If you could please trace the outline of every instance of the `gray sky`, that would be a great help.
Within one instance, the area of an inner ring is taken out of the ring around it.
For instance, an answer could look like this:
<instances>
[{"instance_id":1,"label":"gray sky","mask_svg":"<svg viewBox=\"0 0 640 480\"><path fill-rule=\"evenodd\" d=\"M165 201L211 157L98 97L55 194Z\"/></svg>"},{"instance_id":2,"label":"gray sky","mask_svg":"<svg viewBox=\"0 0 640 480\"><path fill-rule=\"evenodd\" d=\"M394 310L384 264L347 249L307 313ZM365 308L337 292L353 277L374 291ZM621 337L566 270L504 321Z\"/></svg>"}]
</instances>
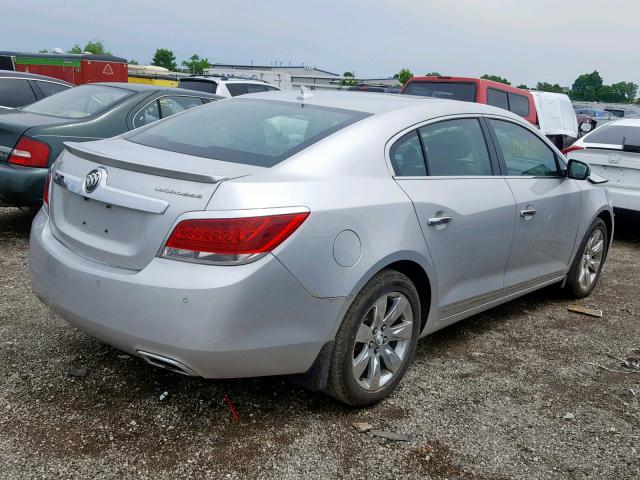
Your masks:
<instances>
[{"instance_id":1,"label":"gray sky","mask_svg":"<svg viewBox=\"0 0 640 480\"><path fill-rule=\"evenodd\" d=\"M338 73L353 69L361 77L391 76L405 65L417 75L433 71L451 75L474 76L491 73L506 77L514 84L544 81L570 86L577 75L598 69L607 84L622 81L640 82L639 48L640 2L633 0L441 0L326 0L319 2L292 0L169 0L3 0L0 49L27 51L58 47L67 49L95 38L102 39L114 54L149 64L156 47L172 48L180 62L195 52L213 62L268 64L274 61L302 63Z\"/></svg>"}]
</instances>

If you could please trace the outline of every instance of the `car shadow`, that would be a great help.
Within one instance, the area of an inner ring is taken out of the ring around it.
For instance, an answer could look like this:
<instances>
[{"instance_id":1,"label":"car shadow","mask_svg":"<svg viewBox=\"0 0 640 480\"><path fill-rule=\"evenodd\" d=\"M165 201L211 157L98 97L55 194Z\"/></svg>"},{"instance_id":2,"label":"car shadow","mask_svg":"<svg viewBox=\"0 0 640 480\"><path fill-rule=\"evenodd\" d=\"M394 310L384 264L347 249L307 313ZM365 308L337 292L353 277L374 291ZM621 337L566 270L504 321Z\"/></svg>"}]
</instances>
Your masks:
<instances>
[{"instance_id":1,"label":"car shadow","mask_svg":"<svg viewBox=\"0 0 640 480\"><path fill-rule=\"evenodd\" d=\"M630 212L625 212L623 213L616 213L615 219L614 238L614 242L617 241L640 243L640 213Z\"/></svg>"},{"instance_id":2,"label":"car shadow","mask_svg":"<svg viewBox=\"0 0 640 480\"><path fill-rule=\"evenodd\" d=\"M32 222L34 217L37 212L32 210L13 208L8 208L0 207L0 239L19 238L28 238Z\"/></svg>"}]
</instances>

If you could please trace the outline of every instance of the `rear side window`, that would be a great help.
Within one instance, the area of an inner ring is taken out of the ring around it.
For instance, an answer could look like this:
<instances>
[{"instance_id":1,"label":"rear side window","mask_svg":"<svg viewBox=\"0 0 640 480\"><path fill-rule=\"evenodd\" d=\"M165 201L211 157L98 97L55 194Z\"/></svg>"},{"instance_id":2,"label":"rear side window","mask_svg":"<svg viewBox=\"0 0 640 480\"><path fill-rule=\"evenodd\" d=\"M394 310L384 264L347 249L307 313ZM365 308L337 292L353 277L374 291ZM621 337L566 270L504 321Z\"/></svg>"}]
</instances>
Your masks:
<instances>
[{"instance_id":1,"label":"rear side window","mask_svg":"<svg viewBox=\"0 0 640 480\"><path fill-rule=\"evenodd\" d=\"M487 88L487 103L490 105L507 110L509 110L509 105L508 96L506 92L497 89L491 88Z\"/></svg>"},{"instance_id":2,"label":"rear side window","mask_svg":"<svg viewBox=\"0 0 640 480\"><path fill-rule=\"evenodd\" d=\"M266 85L251 84L246 84L246 87L247 93L255 93L264 92L268 91Z\"/></svg>"},{"instance_id":3,"label":"rear side window","mask_svg":"<svg viewBox=\"0 0 640 480\"><path fill-rule=\"evenodd\" d=\"M180 88L188 89L198 91L215 94L217 89L217 83L212 81L204 81L184 79L185 80L180 80L179 85Z\"/></svg>"},{"instance_id":4,"label":"rear side window","mask_svg":"<svg viewBox=\"0 0 640 480\"><path fill-rule=\"evenodd\" d=\"M154 122L160 119L160 111L158 105L158 101L154 100L153 102L147 105L136 114L133 120L134 129Z\"/></svg>"},{"instance_id":5,"label":"rear side window","mask_svg":"<svg viewBox=\"0 0 640 480\"><path fill-rule=\"evenodd\" d=\"M493 174L490 158L483 132L477 119L458 119L435 123L420 128L419 130L426 153L427 167L429 176L489 176Z\"/></svg>"},{"instance_id":6,"label":"rear side window","mask_svg":"<svg viewBox=\"0 0 640 480\"><path fill-rule=\"evenodd\" d=\"M506 174L510 176L560 176L555 154L550 147L537 136L523 127L510 122L489 119L494 131L507 168Z\"/></svg>"},{"instance_id":7,"label":"rear side window","mask_svg":"<svg viewBox=\"0 0 640 480\"><path fill-rule=\"evenodd\" d=\"M591 144L624 145L640 145L640 126L619 125L609 124L598 128L582 139L585 144Z\"/></svg>"},{"instance_id":8,"label":"rear side window","mask_svg":"<svg viewBox=\"0 0 640 480\"><path fill-rule=\"evenodd\" d=\"M425 163L421 144L416 130L406 134L394 143L390 150L390 157L392 165L397 176L423 176L427 175Z\"/></svg>"},{"instance_id":9,"label":"rear side window","mask_svg":"<svg viewBox=\"0 0 640 480\"><path fill-rule=\"evenodd\" d=\"M38 114L50 115L65 118L83 118L105 110L115 103L124 98L135 93L126 89L97 84L86 84L73 88L69 89L52 96L43 99L23 109L25 111Z\"/></svg>"},{"instance_id":10,"label":"rear side window","mask_svg":"<svg viewBox=\"0 0 640 480\"><path fill-rule=\"evenodd\" d=\"M72 87L66 85L53 82L35 80L33 83L39 88L42 93L44 97L47 97L65 90Z\"/></svg>"},{"instance_id":11,"label":"rear side window","mask_svg":"<svg viewBox=\"0 0 640 480\"><path fill-rule=\"evenodd\" d=\"M226 84L226 86L231 96L237 96L249 93L245 84L235 83L228 83L230 84Z\"/></svg>"},{"instance_id":12,"label":"rear side window","mask_svg":"<svg viewBox=\"0 0 640 480\"><path fill-rule=\"evenodd\" d=\"M21 79L10 79L2 78L0 81L0 106L2 106L14 108L23 106L32 103L36 101L36 97L27 80Z\"/></svg>"},{"instance_id":13,"label":"rear side window","mask_svg":"<svg viewBox=\"0 0 640 480\"><path fill-rule=\"evenodd\" d=\"M133 142L153 147L212 159L258 166L270 167L341 129L366 117L368 113L298 103L248 99L236 99L210 103L205 106L168 119L141 131L134 132L124 137Z\"/></svg>"},{"instance_id":14,"label":"rear side window","mask_svg":"<svg viewBox=\"0 0 640 480\"><path fill-rule=\"evenodd\" d=\"M529 103L529 99L525 96L513 93L508 93L509 105L509 110L518 115L523 116L528 116L530 112Z\"/></svg>"},{"instance_id":15,"label":"rear side window","mask_svg":"<svg viewBox=\"0 0 640 480\"><path fill-rule=\"evenodd\" d=\"M197 97L175 96L177 97L163 97L159 99L160 109L162 118L170 116L192 108L198 106L202 105L202 100Z\"/></svg>"},{"instance_id":16,"label":"rear side window","mask_svg":"<svg viewBox=\"0 0 640 480\"><path fill-rule=\"evenodd\" d=\"M477 87L475 83L457 82L418 81L412 81L406 86L402 92L404 94L416 95L464 101L471 102L475 102L476 98Z\"/></svg>"}]
</instances>

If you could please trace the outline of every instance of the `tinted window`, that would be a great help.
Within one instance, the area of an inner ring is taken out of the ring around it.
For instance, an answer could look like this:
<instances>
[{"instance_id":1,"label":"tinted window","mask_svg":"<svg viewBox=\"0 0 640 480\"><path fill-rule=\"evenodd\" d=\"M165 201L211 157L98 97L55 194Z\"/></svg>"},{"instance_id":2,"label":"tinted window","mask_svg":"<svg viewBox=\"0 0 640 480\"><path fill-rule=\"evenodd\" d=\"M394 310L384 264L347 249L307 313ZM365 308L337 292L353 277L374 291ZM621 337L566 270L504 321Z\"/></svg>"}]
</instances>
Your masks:
<instances>
[{"instance_id":1,"label":"tinted window","mask_svg":"<svg viewBox=\"0 0 640 480\"><path fill-rule=\"evenodd\" d=\"M160 119L160 113L157 100L146 106L141 110L137 113L133 120L133 124L136 128L156 121Z\"/></svg>"},{"instance_id":2,"label":"tinted window","mask_svg":"<svg viewBox=\"0 0 640 480\"><path fill-rule=\"evenodd\" d=\"M556 161L555 154L547 144L537 136L523 127L512 123L498 120L490 119L496 135L507 169L507 175L514 176L556 176L560 175Z\"/></svg>"},{"instance_id":3,"label":"tinted window","mask_svg":"<svg viewBox=\"0 0 640 480\"><path fill-rule=\"evenodd\" d=\"M26 80L1 78L0 81L0 105L2 106L15 108L35 102L36 100L35 94Z\"/></svg>"},{"instance_id":4,"label":"tinted window","mask_svg":"<svg viewBox=\"0 0 640 480\"><path fill-rule=\"evenodd\" d=\"M196 97L188 97L179 96L175 97L164 97L159 99L161 116L164 118L189 109L193 108L193 107L202 105L201 99Z\"/></svg>"},{"instance_id":5,"label":"tinted window","mask_svg":"<svg viewBox=\"0 0 640 480\"><path fill-rule=\"evenodd\" d=\"M419 129L426 153L428 173L431 176L471 176L492 175L491 163L483 132L477 119L460 119L441 122L425 126Z\"/></svg>"},{"instance_id":6,"label":"tinted window","mask_svg":"<svg viewBox=\"0 0 640 480\"><path fill-rule=\"evenodd\" d=\"M190 80L186 79L184 80L180 80L179 87L182 88L198 91L215 94L217 87L217 83L212 81L208 81Z\"/></svg>"},{"instance_id":7,"label":"tinted window","mask_svg":"<svg viewBox=\"0 0 640 480\"><path fill-rule=\"evenodd\" d=\"M244 84L234 83L227 83L226 86L231 96L237 96L242 95L247 93L247 89L245 85Z\"/></svg>"},{"instance_id":8,"label":"tinted window","mask_svg":"<svg viewBox=\"0 0 640 480\"><path fill-rule=\"evenodd\" d=\"M390 150L390 159L396 175L401 176L424 176L427 174L421 145L416 131L415 130L402 137L394 143Z\"/></svg>"},{"instance_id":9,"label":"tinted window","mask_svg":"<svg viewBox=\"0 0 640 480\"><path fill-rule=\"evenodd\" d=\"M56 116L66 118L81 118L86 117L104 110L121 99L133 94L133 91L102 85L91 84L87 85L83 85L63 91L55 95L43 99L23 109L28 112Z\"/></svg>"},{"instance_id":10,"label":"tinted window","mask_svg":"<svg viewBox=\"0 0 640 480\"><path fill-rule=\"evenodd\" d=\"M407 94L458 100L471 102L475 102L477 88L475 83L450 82L420 81L413 81L408 84L402 93Z\"/></svg>"},{"instance_id":11,"label":"tinted window","mask_svg":"<svg viewBox=\"0 0 640 480\"><path fill-rule=\"evenodd\" d=\"M245 86L248 94L249 93L255 93L264 92L268 90L266 86L266 85L251 84L247 84Z\"/></svg>"},{"instance_id":12,"label":"tinted window","mask_svg":"<svg viewBox=\"0 0 640 480\"><path fill-rule=\"evenodd\" d=\"M595 130L590 134L584 137L583 142L586 144L597 144L620 145L626 144L629 145L640 145L640 127L624 125L617 125L605 125Z\"/></svg>"},{"instance_id":13,"label":"tinted window","mask_svg":"<svg viewBox=\"0 0 640 480\"><path fill-rule=\"evenodd\" d=\"M273 86L267 85L266 86L267 91L277 91L280 89L278 88Z\"/></svg>"},{"instance_id":14,"label":"tinted window","mask_svg":"<svg viewBox=\"0 0 640 480\"><path fill-rule=\"evenodd\" d=\"M270 167L339 130L367 116L366 113L294 103L247 99L237 99L210 103L205 106L168 119L142 131L133 132L125 137L131 141L157 148L214 159L252 165Z\"/></svg>"},{"instance_id":15,"label":"tinted window","mask_svg":"<svg viewBox=\"0 0 640 480\"><path fill-rule=\"evenodd\" d=\"M507 110L509 109L508 96L506 92L492 88L487 88L487 103L490 105L501 108Z\"/></svg>"},{"instance_id":16,"label":"tinted window","mask_svg":"<svg viewBox=\"0 0 640 480\"><path fill-rule=\"evenodd\" d=\"M521 95L513 93L508 93L509 101L509 110L518 115L523 116L528 116L530 112L529 105L529 101L528 97Z\"/></svg>"},{"instance_id":17,"label":"tinted window","mask_svg":"<svg viewBox=\"0 0 640 480\"><path fill-rule=\"evenodd\" d=\"M68 89L72 87L66 85L52 82L42 81L35 80L34 82L41 91L44 96L47 97Z\"/></svg>"}]
</instances>

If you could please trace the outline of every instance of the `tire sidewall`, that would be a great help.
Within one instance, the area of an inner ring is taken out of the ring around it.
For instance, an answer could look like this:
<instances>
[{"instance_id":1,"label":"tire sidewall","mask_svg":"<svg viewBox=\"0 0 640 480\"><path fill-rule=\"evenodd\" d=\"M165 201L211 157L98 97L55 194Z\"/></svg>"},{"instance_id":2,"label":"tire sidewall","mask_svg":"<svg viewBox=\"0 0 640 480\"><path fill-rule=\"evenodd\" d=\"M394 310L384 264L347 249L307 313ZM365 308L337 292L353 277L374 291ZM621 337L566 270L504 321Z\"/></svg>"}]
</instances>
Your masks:
<instances>
[{"instance_id":1,"label":"tire sidewall","mask_svg":"<svg viewBox=\"0 0 640 480\"><path fill-rule=\"evenodd\" d=\"M584 237L574 260L570 274L570 278L569 281L573 292L576 297L581 298L589 295L599 282L601 274L603 270L605 261L608 255L609 243L608 231L605 222L598 217L591 225ZM594 231L599 229L603 233L604 245L603 255L599 269L593 283L589 288L585 289L580 286L578 279L580 268L580 264L587 244Z\"/></svg>"},{"instance_id":2,"label":"tire sidewall","mask_svg":"<svg viewBox=\"0 0 640 480\"><path fill-rule=\"evenodd\" d=\"M395 387L403 378L413 358L419 336L421 321L420 303L418 293L409 279L403 275L395 272L387 272L394 276L391 281L383 275L364 296L352 304L344 318L349 320L346 347L346 351L341 352L342 356L340 368L348 394L354 404L363 405L375 403L388 396ZM366 391L358 384L352 373L353 349L355 345L355 339L363 318L372 307L374 302L383 295L392 292L398 292L406 296L411 306L413 317L413 331L407 359L402 367L387 385L373 392Z\"/></svg>"}]
</instances>

